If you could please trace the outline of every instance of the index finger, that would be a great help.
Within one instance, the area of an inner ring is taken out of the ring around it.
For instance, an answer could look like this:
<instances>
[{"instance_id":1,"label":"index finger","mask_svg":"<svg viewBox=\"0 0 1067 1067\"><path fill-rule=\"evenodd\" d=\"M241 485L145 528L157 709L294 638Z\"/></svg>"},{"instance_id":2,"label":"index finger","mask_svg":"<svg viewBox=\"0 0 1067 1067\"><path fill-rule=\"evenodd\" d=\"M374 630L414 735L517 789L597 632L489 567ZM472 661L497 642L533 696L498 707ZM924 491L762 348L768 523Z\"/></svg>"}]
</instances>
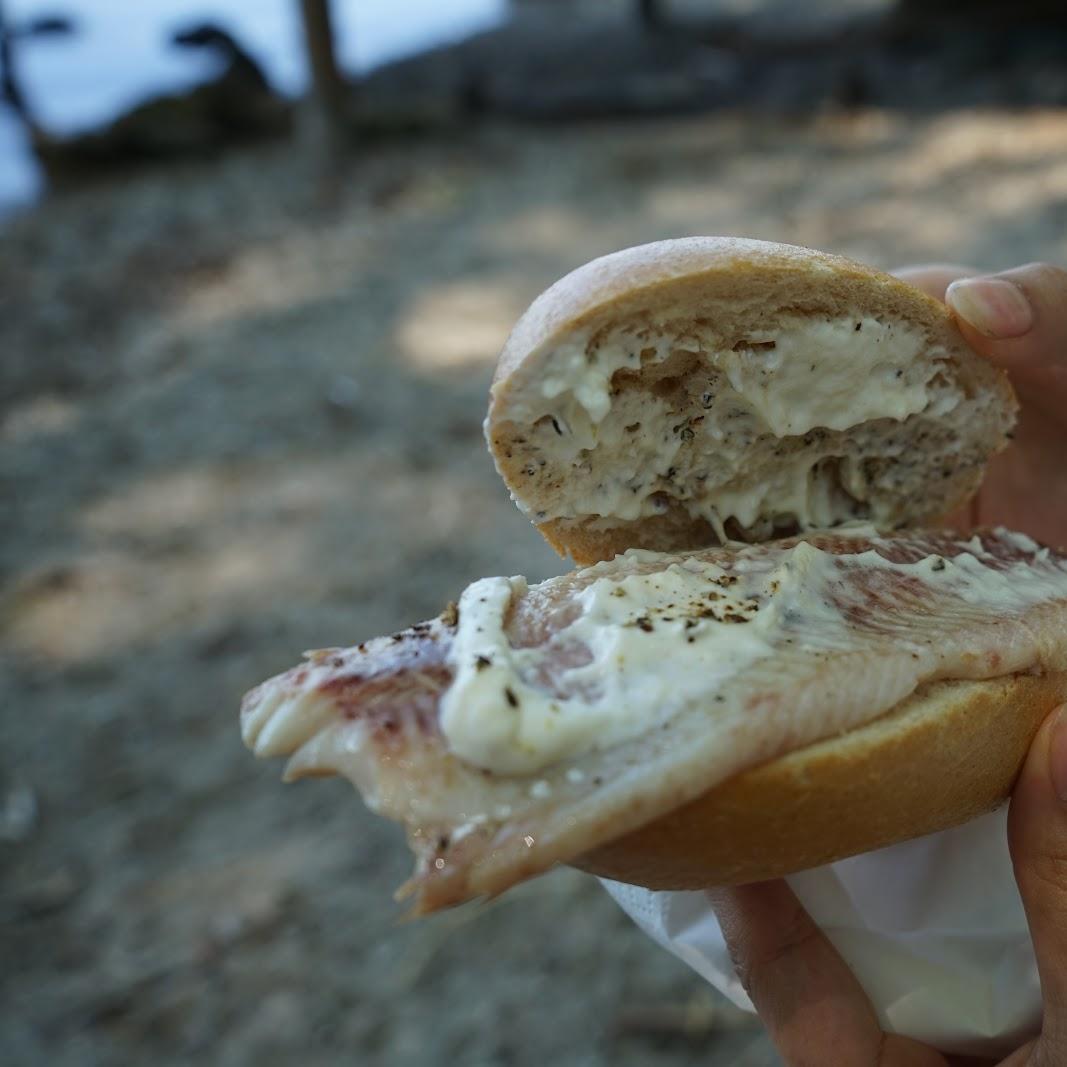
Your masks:
<instances>
[{"instance_id":1,"label":"index finger","mask_svg":"<svg viewBox=\"0 0 1067 1067\"><path fill-rule=\"evenodd\" d=\"M946 1061L937 1051L906 1038L883 1033L868 998L853 973L783 880L707 891L739 977L785 1063L792 1067L832 1064L848 1067L878 1063L882 1067L945 1067Z\"/></svg>"}]
</instances>

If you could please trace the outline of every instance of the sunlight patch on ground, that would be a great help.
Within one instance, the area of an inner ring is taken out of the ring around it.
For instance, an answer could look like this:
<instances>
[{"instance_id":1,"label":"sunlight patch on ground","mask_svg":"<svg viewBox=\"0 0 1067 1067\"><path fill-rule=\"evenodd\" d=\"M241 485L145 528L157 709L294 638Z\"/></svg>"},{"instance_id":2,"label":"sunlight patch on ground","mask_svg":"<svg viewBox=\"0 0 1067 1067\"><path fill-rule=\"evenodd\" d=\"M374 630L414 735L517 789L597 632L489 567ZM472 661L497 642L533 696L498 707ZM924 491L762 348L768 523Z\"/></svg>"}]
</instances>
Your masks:
<instances>
[{"instance_id":1,"label":"sunlight patch on ground","mask_svg":"<svg viewBox=\"0 0 1067 1067\"><path fill-rule=\"evenodd\" d=\"M559 204L537 204L508 219L507 226L492 231L489 244L497 251L510 256L515 255L516 251L555 254L568 249L573 243L576 235L588 230L591 224L570 207Z\"/></svg>"},{"instance_id":2,"label":"sunlight patch on ground","mask_svg":"<svg viewBox=\"0 0 1067 1067\"><path fill-rule=\"evenodd\" d=\"M511 328L523 309L523 302L510 285L482 280L467 280L441 283L417 295L408 306L399 323L396 333L396 343L405 358L420 369L437 370L491 362L496 359Z\"/></svg>"},{"instance_id":3,"label":"sunlight patch on ground","mask_svg":"<svg viewBox=\"0 0 1067 1067\"><path fill-rule=\"evenodd\" d=\"M718 187L706 181L693 181L657 186L651 190L646 200L645 209L651 218L681 234L693 233L725 235L736 227L740 213L742 192L735 188ZM753 226L749 225L746 236L752 235Z\"/></svg>"},{"instance_id":4,"label":"sunlight patch on ground","mask_svg":"<svg viewBox=\"0 0 1067 1067\"><path fill-rule=\"evenodd\" d=\"M1067 202L1067 144L1060 160L1042 168L1034 167L1008 174L993 176L989 178L982 192L986 213L992 217L1005 217L1031 211L1034 204L1044 202L1050 199Z\"/></svg>"},{"instance_id":5,"label":"sunlight patch on ground","mask_svg":"<svg viewBox=\"0 0 1067 1067\"><path fill-rule=\"evenodd\" d=\"M388 560L404 574L405 562L442 543L466 544L471 538L470 509L508 508L504 493L484 488L474 467L470 477L443 477L438 470L415 470L388 452L364 449L325 459L311 459L279 468L271 463L185 469L151 477L96 500L80 514L83 550L63 560L45 563L20 575L0 601L0 643L17 655L61 665L126 654L198 625L201 620L234 614L250 615L277 603L308 604L339 594L358 598L371 585L391 580L382 568L372 575L364 571L364 559Z\"/></svg>"},{"instance_id":6,"label":"sunlight patch on ground","mask_svg":"<svg viewBox=\"0 0 1067 1067\"><path fill-rule=\"evenodd\" d=\"M69 430L78 422L81 412L80 406L63 397L53 394L43 394L17 404L0 419L0 441L9 444L20 444L38 437L47 436Z\"/></svg>"},{"instance_id":7,"label":"sunlight patch on ground","mask_svg":"<svg viewBox=\"0 0 1067 1067\"><path fill-rule=\"evenodd\" d=\"M932 121L898 157L892 171L896 178L919 187L940 187L945 178L957 178L977 193L974 181L976 170L1001 166L1012 168L1019 174L1038 173L1043 166L1062 161L1067 157L1067 124L1060 113L1041 114L1030 112L1023 123L1015 115L1000 113L970 113L946 115Z\"/></svg>"},{"instance_id":8,"label":"sunlight patch on ground","mask_svg":"<svg viewBox=\"0 0 1067 1067\"><path fill-rule=\"evenodd\" d=\"M119 552L89 553L71 563L28 574L4 600L1 629L5 643L18 653L60 664L81 662L105 655L130 651L162 633L222 608L252 607L265 582L300 573L305 566L302 539L291 530L261 532L254 543L232 543L206 551L186 552L155 560Z\"/></svg>"},{"instance_id":9,"label":"sunlight patch on ground","mask_svg":"<svg viewBox=\"0 0 1067 1067\"><path fill-rule=\"evenodd\" d=\"M256 603L276 595L279 587L296 586L312 567L310 543L324 502L337 493L336 472L305 468L284 473L266 469L254 477L235 469L181 470L145 479L95 502L83 512L80 523L86 535L85 551L72 559L25 573L3 601L0 628L4 641L17 652L59 663L77 662L134 648L180 626L195 625L198 618L233 610L252 610Z\"/></svg>"},{"instance_id":10,"label":"sunlight patch on ground","mask_svg":"<svg viewBox=\"0 0 1067 1067\"><path fill-rule=\"evenodd\" d=\"M901 232L921 233L925 244L932 249L945 249L944 255L951 256L954 249L961 247L966 236L967 220L959 215L942 211L933 211L929 204L904 197L884 197L869 205L851 208L848 213L853 226L864 234L864 239L877 247L890 246L892 238ZM885 244L878 243L881 237L885 238Z\"/></svg>"},{"instance_id":11,"label":"sunlight patch on ground","mask_svg":"<svg viewBox=\"0 0 1067 1067\"><path fill-rule=\"evenodd\" d=\"M203 533L213 527L246 526L246 533L255 535L259 522L314 518L344 491L337 467L326 464L304 464L294 469L255 471L237 466L179 470L149 478L92 504L83 512L82 525L87 532L97 535L147 538L191 530Z\"/></svg>"},{"instance_id":12,"label":"sunlight patch on ground","mask_svg":"<svg viewBox=\"0 0 1067 1067\"><path fill-rule=\"evenodd\" d=\"M294 238L250 249L238 255L217 272L193 275L188 281L173 316L174 325L195 328L204 328L232 320L286 309L305 302L328 299L343 290L354 265L334 241L317 242L302 234Z\"/></svg>"}]
</instances>

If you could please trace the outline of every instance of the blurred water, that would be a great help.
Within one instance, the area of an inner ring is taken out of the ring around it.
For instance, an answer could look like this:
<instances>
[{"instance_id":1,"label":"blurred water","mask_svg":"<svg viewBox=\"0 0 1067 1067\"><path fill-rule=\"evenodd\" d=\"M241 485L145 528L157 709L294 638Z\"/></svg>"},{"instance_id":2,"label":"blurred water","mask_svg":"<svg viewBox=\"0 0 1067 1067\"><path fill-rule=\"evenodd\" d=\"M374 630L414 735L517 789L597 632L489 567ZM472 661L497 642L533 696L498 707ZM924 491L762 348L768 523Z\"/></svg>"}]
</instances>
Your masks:
<instances>
[{"instance_id":1,"label":"blurred water","mask_svg":"<svg viewBox=\"0 0 1067 1067\"><path fill-rule=\"evenodd\" d=\"M37 14L64 13L77 19L77 36L49 38L29 42L19 50L19 70L30 102L45 127L55 133L69 133L104 122L149 93L180 89L203 79L211 70L211 59L166 43L175 30L206 19L225 25L264 66L275 84L289 94L300 91L306 80L296 0L6 0L7 15L12 24ZM490 27L503 19L508 0L334 0L339 59L347 72L360 73L395 58ZM41 182L20 127L8 110L0 105L0 213L35 197Z\"/></svg>"}]
</instances>

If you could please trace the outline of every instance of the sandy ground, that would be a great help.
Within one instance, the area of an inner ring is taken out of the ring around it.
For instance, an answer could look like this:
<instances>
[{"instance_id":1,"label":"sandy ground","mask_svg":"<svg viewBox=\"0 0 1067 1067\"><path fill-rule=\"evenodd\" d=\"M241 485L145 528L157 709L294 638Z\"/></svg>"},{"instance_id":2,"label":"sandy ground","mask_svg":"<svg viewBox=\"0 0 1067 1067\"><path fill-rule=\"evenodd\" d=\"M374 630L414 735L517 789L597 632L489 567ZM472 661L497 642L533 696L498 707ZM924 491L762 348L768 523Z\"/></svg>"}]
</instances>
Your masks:
<instances>
[{"instance_id":1,"label":"sandy ground","mask_svg":"<svg viewBox=\"0 0 1067 1067\"><path fill-rule=\"evenodd\" d=\"M486 906L403 926L389 895L409 866L400 832L366 814L348 786L338 781L281 786L278 766L256 764L241 747L235 724L240 693L311 647L355 641L433 615L472 578L501 572L543 577L562 568L506 498L479 435L492 361L510 323L542 286L593 255L640 241L688 233L743 234L827 247L885 265L946 259L993 267L1039 258L1067 260L1067 118L1061 115L956 115L915 122L876 114L788 123L727 119L506 130L392 148L352 162L336 201L324 203L300 154L282 149L86 192L7 225L0 257L0 581L0 1061L8 1065L134 1063L472 1065L761 1065L776 1062L758 1028L706 1025L715 1002L694 975L635 931L590 878L561 870Z\"/></svg>"}]
</instances>

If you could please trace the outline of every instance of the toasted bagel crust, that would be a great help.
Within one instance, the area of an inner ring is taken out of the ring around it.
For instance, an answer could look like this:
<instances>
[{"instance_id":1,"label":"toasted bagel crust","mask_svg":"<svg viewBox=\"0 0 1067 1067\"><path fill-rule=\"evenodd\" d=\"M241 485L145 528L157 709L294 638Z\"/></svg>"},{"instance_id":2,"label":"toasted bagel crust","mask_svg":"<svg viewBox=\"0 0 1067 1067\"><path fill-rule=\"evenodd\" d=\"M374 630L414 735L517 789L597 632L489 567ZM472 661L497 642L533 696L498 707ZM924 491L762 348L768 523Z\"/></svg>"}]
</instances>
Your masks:
<instances>
[{"instance_id":1,"label":"toasted bagel crust","mask_svg":"<svg viewBox=\"0 0 1067 1067\"><path fill-rule=\"evenodd\" d=\"M624 310L630 304L644 304L648 298L673 302L686 295L677 286L697 294L703 276L714 275L724 282L718 292L725 298L748 299L753 283L763 287L769 270L773 270L785 285L810 283L823 284L832 273L842 293L863 293L872 281L893 295L903 311L922 304L931 305L940 319L949 319L945 307L897 278L842 256L785 244L744 238L697 236L654 242L617 251L587 262L558 280L535 300L513 328L500 355L493 381L493 392L531 353L562 338L569 330L599 314Z\"/></svg>"},{"instance_id":2,"label":"toasted bagel crust","mask_svg":"<svg viewBox=\"0 0 1067 1067\"><path fill-rule=\"evenodd\" d=\"M932 683L871 724L778 758L735 777L671 813L580 858L574 865L602 877L661 890L691 890L775 878L952 827L994 809L1008 798L1036 732L1048 713L1067 698L1067 672L983 680Z\"/></svg>"}]
</instances>

